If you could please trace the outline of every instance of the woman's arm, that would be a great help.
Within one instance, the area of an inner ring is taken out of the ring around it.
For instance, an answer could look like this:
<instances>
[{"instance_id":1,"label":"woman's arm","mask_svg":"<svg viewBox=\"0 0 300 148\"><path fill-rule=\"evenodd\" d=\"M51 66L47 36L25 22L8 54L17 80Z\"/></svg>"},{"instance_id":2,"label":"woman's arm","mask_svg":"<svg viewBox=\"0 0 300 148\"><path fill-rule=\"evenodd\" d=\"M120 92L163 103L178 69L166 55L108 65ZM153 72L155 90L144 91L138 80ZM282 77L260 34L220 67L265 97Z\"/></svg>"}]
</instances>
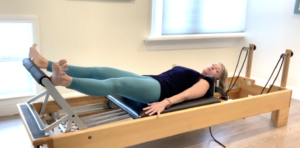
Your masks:
<instances>
[{"instance_id":1,"label":"woman's arm","mask_svg":"<svg viewBox=\"0 0 300 148\"><path fill-rule=\"evenodd\" d=\"M186 100L194 99L199 98L205 95L209 88L209 83L204 79L200 79L200 81L199 81L191 87L180 93L169 98L165 99L161 102L168 106L170 103L170 101L172 105L175 104L182 102ZM168 99L170 100L168 101L167 99Z\"/></svg>"},{"instance_id":2,"label":"woman's arm","mask_svg":"<svg viewBox=\"0 0 300 148\"><path fill-rule=\"evenodd\" d=\"M168 106L174 104L179 103L185 100L195 99L201 97L205 95L209 88L209 84L206 80L202 79L199 80L201 81L199 81L191 87L187 89L179 94L173 96L169 98L167 98L160 102L148 103L149 106L143 109L144 110L146 111L146 114L152 115L155 113L157 113L158 118L159 117L161 112Z\"/></svg>"}]
</instances>

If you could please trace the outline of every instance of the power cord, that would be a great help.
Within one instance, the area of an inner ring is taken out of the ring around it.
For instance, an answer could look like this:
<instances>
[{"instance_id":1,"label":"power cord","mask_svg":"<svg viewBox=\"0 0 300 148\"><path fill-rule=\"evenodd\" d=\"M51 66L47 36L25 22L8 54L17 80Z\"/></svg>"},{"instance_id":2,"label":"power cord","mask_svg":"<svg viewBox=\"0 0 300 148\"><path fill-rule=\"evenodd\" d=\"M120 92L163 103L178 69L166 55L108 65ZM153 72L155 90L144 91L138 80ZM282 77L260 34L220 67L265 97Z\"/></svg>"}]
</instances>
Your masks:
<instances>
[{"instance_id":1,"label":"power cord","mask_svg":"<svg viewBox=\"0 0 300 148\"><path fill-rule=\"evenodd\" d=\"M211 127L209 127L210 133L215 142L217 142L217 143L225 148L227 147L221 143L214 138L211 131Z\"/></svg>"},{"instance_id":2,"label":"power cord","mask_svg":"<svg viewBox=\"0 0 300 148\"><path fill-rule=\"evenodd\" d=\"M242 52L243 51L245 47L243 47L240 52L240 53L236 67L232 78L228 88L229 88L225 94L223 92L221 98L222 99L226 99L227 101L228 97L227 93L232 89L236 82L239 77L245 63L246 59L248 55L248 50L246 50L247 52L245 56L244 61L240 70L238 76L235 80L232 86L231 87L232 81L233 79L237 69L240 59ZM225 148L227 147L221 143L213 137L213 135L211 131L211 127L209 127L210 133L215 142L217 142L217 143ZM218 88L216 89L218 92L222 92L224 91Z\"/></svg>"}]
</instances>

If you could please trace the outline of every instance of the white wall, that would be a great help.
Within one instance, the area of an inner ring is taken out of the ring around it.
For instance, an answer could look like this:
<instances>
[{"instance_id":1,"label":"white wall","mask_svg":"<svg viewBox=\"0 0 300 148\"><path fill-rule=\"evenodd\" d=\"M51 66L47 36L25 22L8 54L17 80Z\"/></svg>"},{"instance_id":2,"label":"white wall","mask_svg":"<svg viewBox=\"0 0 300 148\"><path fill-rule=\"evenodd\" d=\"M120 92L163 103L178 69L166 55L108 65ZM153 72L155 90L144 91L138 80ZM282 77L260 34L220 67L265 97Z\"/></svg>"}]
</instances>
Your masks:
<instances>
[{"instance_id":1,"label":"white wall","mask_svg":"<svg viewBox=\"0 0 300 148\"><path fill-rule=\"evenodd\" d=\"M37 15L39 18L40 43L38 46L43 56L53 61L57 61L63 58L67 59L71 65L86 66L104 66L113 67L134 72L138 74L158 74L170 68L174 64L185 66L200 71L207 65L216 62L223 62L227 67L229 72L234 70L237 54L237 47L227 48L201 49L176 50L156 51L148 51L144 43L144 38L148 36L150 31L150 16L151 0L136 0L132 1L128 0L73 0L0 0L0 15ZM58 86L58 89L62 95L75 92ZM22 98L15 102L24 102ZM4 104L0 102L0 107ZM9 104L15 106L13 102Z\"/></svg>"},{"instance_id":2,"label":"white wall","mask_svg":"<svg viewBox=\"0 0 300 148\"><path fill-rule=\"evenodd\" d=\"M253 43L257 45L257 50L254 52L251 76L265 80L267 80L271 74L281 54L285 52L287 48L290 49L294 52L294 56L291 58L287 84L289 88L294 88L293 96L300 88L300 81L299 76L300 72L299 68L300 58L300 14L294 14L295 0L263 0L265 1L257 0L248 0L248 4L246 20L245 44ZM276 82L280 83L281 79L281 75L280 74ZM275 73L273 77L274 79L276 74Z\"/></svg>"}]
</instances>

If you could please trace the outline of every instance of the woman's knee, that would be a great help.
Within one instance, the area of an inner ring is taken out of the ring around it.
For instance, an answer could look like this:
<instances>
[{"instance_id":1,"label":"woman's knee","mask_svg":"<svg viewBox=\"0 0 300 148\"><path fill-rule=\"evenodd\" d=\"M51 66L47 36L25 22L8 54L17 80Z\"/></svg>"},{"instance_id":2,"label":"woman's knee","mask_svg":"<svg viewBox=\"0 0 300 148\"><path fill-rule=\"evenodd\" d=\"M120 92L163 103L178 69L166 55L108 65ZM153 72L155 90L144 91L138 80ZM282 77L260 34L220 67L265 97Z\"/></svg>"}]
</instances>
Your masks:
<instances>
[{"instance_id":1,"label":"woman's knee","mask_svg":"<svg viewBox=\"0 0 300 148\"><path fill-rule=\"evenodd\" d=\"M90 67L91 72L92 70L91 74L92 72L92 77L98 79L104 79L105 78L105 74L106 76L109 72L109 68L105 67Z\"/></svg>"}]
</instances>

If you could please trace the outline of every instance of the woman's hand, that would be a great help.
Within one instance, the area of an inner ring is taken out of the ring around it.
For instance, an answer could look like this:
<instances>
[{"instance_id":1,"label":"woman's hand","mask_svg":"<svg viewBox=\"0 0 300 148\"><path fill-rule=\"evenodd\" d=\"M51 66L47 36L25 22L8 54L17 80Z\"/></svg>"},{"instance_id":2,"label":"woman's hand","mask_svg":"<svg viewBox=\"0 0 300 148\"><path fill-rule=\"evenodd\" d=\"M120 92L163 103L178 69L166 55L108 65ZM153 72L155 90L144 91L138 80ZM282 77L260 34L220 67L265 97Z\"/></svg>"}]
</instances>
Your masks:
<instances>
[{"instance_id":1,"label":"woman's hand","mask_svg":"<svg viewBox=\"0 0 300 148\"><path fill-rule=\"evenodd\" d=\"M157 117L159 117L161 112L165 109L168 104L167 105L165 101L161 101L161 102L148 103L148 107L143 108L144 111L146 111L145 113L149 115L150 116L156 113L157 113Z\"/></svg>"}]
</instances>

